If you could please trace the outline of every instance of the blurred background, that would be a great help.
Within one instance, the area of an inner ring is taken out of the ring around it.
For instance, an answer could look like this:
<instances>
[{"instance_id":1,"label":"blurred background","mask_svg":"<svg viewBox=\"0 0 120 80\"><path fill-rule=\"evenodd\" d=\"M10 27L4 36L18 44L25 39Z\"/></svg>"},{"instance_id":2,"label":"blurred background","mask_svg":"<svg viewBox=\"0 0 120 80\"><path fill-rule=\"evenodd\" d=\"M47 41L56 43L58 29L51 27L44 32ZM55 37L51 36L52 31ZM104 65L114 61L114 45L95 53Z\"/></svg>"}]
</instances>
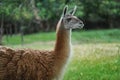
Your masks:
<instances>
[{"instance_id":1,"label":"blurred background","mask_svg":"<svg viewBox=\"0 0 120 80\"><path fill-rule=\"evenodd\" d=\"M120 0L0 0L0 45L9 46L9 47L18 48L22 48L43 49L53 49L56 38L55 31L57 22L58 22L61 16L63 9L66 4L68 5L70 9L77 5L77 10L75 14L75 15L83 21L85 25L83 29L81 30L73 30L72 37L72 41L74 49L75 54L72 61L69 66L66 73L64 80L120 80Z\"/></svg>"},{"instance_id":2,"label":"blurred background","mask_svg":"<svg viewBox=\"0 0 120 80\"><path fill-rule=\"evenodd\" d=\"M65 4L69 5L69 8L73 8L76 4L77 6L77 11L75 15L79 17L84 22L85 26L83 30L88 30L111 29L119 29L120 27L120 1L118 0L1 0L0 3L0 44L2 44L2 39L3 35L7 35L7 40L9 35L10 36L11 36L15 34L21 34L22 36L26 34L30 34L40 32L46 32L55 31L56 25L61 15L63 8L65 5Z\"/></svg>"}]
</instances>

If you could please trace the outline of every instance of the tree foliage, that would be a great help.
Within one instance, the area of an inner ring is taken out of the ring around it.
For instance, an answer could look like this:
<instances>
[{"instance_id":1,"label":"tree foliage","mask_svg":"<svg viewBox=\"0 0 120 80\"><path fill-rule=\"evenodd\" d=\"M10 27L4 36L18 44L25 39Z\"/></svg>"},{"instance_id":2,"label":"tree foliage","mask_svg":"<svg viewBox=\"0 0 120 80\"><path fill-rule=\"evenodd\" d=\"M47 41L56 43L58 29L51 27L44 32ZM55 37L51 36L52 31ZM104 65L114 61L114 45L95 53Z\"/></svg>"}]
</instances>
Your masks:
<instances>
[{"instance_id":1,"label":"tree foliage","mask_svg":"<svg viewBox=\"0 0 120 80\"><path fill-rule=\"evenodd\" d=\"M78 7L76 15L82 19L86 25L85 29L98 28L117 28L119 27L120 15L120 2L119 0L1 0L0 3L0 21L2 20L2 16L4 16L4 30L8 27L12 27L13 31L12 31L14 34L15 30L15 26L17 29L19 33L19 31L21 26L24 26L24 28L22 28L24 32L24 33L28 33L40 31L49 31L55 29L56 22L57 22L61 15L63 7L65 6L65 2L71 8L77 5ZM34 3L35 4L30 4L33 3L32 1L34 1ZM34 8L32 7L33 5L34 7ZM3 32L6 33L6 31ZM0 24L1 26L1 22Z\"/></svg>"}]
</instances>

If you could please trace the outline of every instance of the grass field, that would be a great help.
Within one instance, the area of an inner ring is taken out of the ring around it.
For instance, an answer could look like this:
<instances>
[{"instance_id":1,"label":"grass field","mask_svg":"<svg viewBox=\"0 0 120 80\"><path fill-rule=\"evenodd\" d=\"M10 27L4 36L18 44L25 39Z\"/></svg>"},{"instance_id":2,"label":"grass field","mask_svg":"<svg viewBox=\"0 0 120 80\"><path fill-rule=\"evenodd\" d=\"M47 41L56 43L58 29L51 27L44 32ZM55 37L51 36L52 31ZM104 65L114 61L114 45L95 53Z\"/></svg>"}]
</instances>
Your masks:
<instances>
[{"instance_id":1,"label":"grass field","mask_svg":"<svg viewBox=\"0 0 120 80\"><path fill-rule=\"evenodd\" d=\"M113 30L97 30L83 31L79 31L75 32L75 30L72 34L72 43L77 43L75 42L80 43L109 43L113 42L118 43L120 42L120 31L119 29L115 29ZM47 32L45 33L39 33L35 34L27 35L24 36L24 44L28 44L36 42L44 42L55 41L55 32ZM17 45L21 43L21 39L20 35L13 35L12 37L8 37L8 39L5 35L3 39L3 44L8 45Z\"/></svg>"},{"instance_id":2,"label":"grass field","mask_svg":"<svg viewBox=\"0 0 120 80\"><path fill-rule=\"evenodd\" d=\"M67 68L65 73L64 80L120 80L120 31L119 29L115 29L113 30L99 30L93 31L95 30L89 31L87 31L73 32L72 38L73 48L74 53L70 63ZM51 33L43 33L28 35L24 36L25 43L22 47L20 44L20 39L19 35L15 35L11 38L9 38L9 43L6 42L6 37L4 37L4 44L6 44L8 46L15 48L24 48L43 49L49 49L49 50L53 49L53 48L55 41L55 33L53 32L49 32Z\"/></svg>"},{"instance_id":3,"label":"grass field","mask_svg":"<svg viewBox=\"0 0 120 80\"><path fill-rule=\"evenodd\" d=\"M86 44L78 45L74 45L74 53L73 58L71 62L68 67L64 80L120 80L120 44L108 43L106 44Z\"/></svg>"}]
</instances>

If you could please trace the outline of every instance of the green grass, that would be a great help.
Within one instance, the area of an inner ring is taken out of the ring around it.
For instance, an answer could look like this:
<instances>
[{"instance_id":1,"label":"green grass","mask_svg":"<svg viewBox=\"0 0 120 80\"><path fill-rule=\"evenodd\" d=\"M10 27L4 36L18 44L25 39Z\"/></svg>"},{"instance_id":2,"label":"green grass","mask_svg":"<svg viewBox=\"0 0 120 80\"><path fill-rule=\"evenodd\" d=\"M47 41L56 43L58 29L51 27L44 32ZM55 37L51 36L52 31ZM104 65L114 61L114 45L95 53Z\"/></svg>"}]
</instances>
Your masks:
<instances>
[{"instance_id":1,"label":"green grass","mask_svg":"<svg viewBox=\"0 0 120 80\"><path fill-rule=\"evenodd\" d=\"M74 54L75 54L73 58L73 59L69 65L69 66L65 75L64 80L120 80L120 44L112 44L114 43L110 44L109 43L105 44L85 44L74 46L75 47L74 50Z\"/></svg>"},{"instance_id":2,"label":"green grass","mask_svg":"<svg viewBox=\"0 0 120 80\"><path fill-rule=\"evenodd\" d=\"M75 32L73 34L73 40L78 41L80 43L107 43L116 42L120 42L120 30L119 29L115 29L113 30L93 30L89 31Z\"/></svg>"},{"instance_id":3,"label":"green grass","mask_svg":"<svg viewBox=\"0 0 120 80\"><path fill-rule=\"evenodd\" d=\"M80 43L109 43L114 42L119 43L120 41L120 31L119 29L115 29L113 30L99 30L83 31L79 31L75 32L75 30L72 34L72 40L74 44L74 42L77 43L75 42ZM49 32L45 33L38 33L29 35L25 35L24 38L24 42L25 44L29 43L38 42L36 41L46 42L51 41L55 41L55 36L56 38L55 32ZM12 37L8 37L8 41L7 43L7 39L5 35L3 39L3 44L8 45L17 45L21 43L21 39L20 35L13 35Z\"/></svg>"},{"instance_id":4,"label":"green grass","mask_svg":"<svg viewBox=\"0 0 120 80\"><path fill-rule=\"evenodd\" d=\"M24 44L31 43L39 41L44 42L51 41L55 40L55 32L51 32L47 33L39 33L27 35L24 35L23 39L24 37ZM4 36L3 40L3 44L8 45L16 45L21 44L21 36L19 35L13 35L12 37L8 37L8 42L7 40L7 36Z\"/></svg>"}]
</instances>

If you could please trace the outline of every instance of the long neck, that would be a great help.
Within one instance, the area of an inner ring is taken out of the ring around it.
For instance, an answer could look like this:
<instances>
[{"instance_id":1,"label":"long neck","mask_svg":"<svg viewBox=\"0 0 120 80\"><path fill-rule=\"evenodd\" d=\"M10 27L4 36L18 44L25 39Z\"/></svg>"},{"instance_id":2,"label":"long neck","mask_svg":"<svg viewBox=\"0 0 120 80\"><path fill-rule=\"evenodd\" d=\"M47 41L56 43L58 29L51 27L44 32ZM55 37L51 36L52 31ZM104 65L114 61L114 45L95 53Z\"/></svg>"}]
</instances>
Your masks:
<instances>
[{"instance_id":1,"label":"long neck","mask_svg":"<svg viewBox=\"0 0 120 80\"><path fill-rule=\"evenodd\" d=\"M57 28L56 33L57 35L56 36L57 40L56 38L55 50L54 48L55 54L55 67L54 65L55 75L58 76L56 77L61 78L62 74L63 74L64 68L65 67L67 62L68 62L70 56L71 50L71 30L68 30L64 29L64 26L62 22L62 18L61 18L57 25ZM59 74L60 75L57 75L55 74Z\"/></svg>"},{"instance_id":2,"label":"long neck","mask_svg":"<svg viewBox=\"0 0 120 80\"><path fill-rule=\"evenodd\" d=\"M58 54L62 56L69 56L69 55L71 48L71 30L66 30L64 27L63 23L62 22L62 18L61 18L57 25L57 31L56 29L57 37L55 46L55 50L57 53L55 54Z\"/></svg>"}]
</instances>

